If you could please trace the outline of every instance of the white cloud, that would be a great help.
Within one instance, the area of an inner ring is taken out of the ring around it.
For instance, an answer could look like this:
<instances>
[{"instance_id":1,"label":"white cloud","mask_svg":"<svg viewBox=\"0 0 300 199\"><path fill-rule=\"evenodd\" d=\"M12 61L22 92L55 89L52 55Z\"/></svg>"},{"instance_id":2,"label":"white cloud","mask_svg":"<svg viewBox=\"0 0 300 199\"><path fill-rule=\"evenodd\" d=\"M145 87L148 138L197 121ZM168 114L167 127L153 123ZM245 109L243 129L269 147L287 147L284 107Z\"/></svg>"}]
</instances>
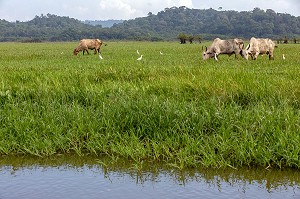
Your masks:
<instances>
[{"instance_id":1,"label":"white cloud","mask_svg":"<svg viewBox=\"0 0 300 199\"><path fill-rule=\"evenodd\" d=\"M78 6L71 9L73 10L77 10L78 19L118 19L131 19L133 18L147 16L147 13L151 12L156 13L163 10L168 7L177 6L177 7L182 6L193 7L192 0L169 0L165 1L159 0L146 0L142 1L130 0L102 0L95 4L90 5L88 11L84 12L82 11L86 11ZM77 18L71 14L70 14L72 17ZM95 12L91 12L92 9Z\"/></svg>"},{"instance_id":2,"label":"white cloud","mask_svg":"<svg viewBox=\"0 0 300 199\"><path fill-rule=\"evenodd\" d=\"M192 0L179 0L179 5L183 6L181 5L183 5L190 8L194 7L193 4Z\"/></svg>"},{"instance_id":3,"label":"white cloud","mask_svg":"<svg viewBox=\"0 0 300 199\"><path fill-rule=\"evenodd\" d=\"M119 0L102 0L98 5L99 11L99 15L103 17L105 17L105 15L110 16L107 18L131 18L139 12L129 3L125 1ZM104 14L100 14L101 11Z\"/></svg>"}]
</instances>

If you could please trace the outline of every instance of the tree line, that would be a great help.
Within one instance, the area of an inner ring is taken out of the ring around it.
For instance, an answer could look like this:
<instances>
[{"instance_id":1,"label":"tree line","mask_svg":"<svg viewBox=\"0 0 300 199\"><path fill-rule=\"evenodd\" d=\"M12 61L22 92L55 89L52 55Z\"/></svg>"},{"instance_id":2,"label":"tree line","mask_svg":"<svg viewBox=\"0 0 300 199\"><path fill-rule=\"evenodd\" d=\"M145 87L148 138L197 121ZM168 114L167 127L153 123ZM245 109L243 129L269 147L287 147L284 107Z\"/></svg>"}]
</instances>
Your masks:
<instances>
[{"instance_id":1,"label":"tree line","mask_svg":"<svg viewBox=\"0 0 300 199\"><path fill-rule=\"evenodd\" d=\"M49 14L37 16L32 20L25 22L15 21L17 22L9 22L5 20L0 20L0 41L19 41L28 42L51 41L74 41L83 38L100 38L103 40L145 40L154 41L179 39L183 43L211 39L216 37L227 38L238 37L242 38L259 37L269 37L279 42L292 41L298 42L300 35L300 16L296 17L286 13L277 13L271 9L263 10L259 8L255 8L251 11L225 11L210 9L191 9L183 6L177 7L167 8L156 14L149 12L147 16L125 21L114 25L110 27L103 27L100 25L95 25L87 24L74 18L64 17Z\"/></svg>"}]
</instances>

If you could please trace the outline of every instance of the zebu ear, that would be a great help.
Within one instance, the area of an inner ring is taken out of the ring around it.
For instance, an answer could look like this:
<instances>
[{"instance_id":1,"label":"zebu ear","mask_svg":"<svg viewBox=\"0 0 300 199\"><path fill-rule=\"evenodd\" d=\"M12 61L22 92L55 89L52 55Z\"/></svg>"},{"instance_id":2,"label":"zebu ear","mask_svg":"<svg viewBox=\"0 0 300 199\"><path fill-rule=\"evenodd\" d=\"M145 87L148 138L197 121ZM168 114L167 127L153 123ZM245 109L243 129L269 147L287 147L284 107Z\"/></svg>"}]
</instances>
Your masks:
<instances>
[{"instance_id":1,"label":"zebu ear","mask_svg":"<svg viewBox=\"0 0 300 199\"><path fill-rule=\"evenodd\" d=\"M207 46L205 46L205 51L207 51Z\"/></svg>"}]
</instances>

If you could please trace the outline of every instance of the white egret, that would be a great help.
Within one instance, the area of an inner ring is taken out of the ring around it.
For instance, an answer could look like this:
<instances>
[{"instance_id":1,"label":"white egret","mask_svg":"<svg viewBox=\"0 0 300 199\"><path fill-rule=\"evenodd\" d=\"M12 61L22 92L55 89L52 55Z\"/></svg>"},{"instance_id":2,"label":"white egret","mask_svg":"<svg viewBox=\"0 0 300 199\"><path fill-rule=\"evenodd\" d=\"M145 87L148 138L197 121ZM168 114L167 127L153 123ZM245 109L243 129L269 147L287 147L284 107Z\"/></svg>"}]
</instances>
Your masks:
<instances>
[{"instance_id":1,"label":"white egret","mask_svg":"<svg viewBox=\"0 0 300 199\"><path fill-rule=\"evenodd\" d=\"M285 59L285 55L283 53L282 58L284 61Z\"/></svg>"},{"instance_id":2,"label":"white egret","mask_svg":"<svg viewBox=\"0 0 300 199\"><path fill-rule=\"evenodd\" d=\"M137 59L138 61L142 60L143 55L142 55Z\"/></svg>"},{"instance_id":3,"label":"white egret","mask_svg":"<svg viewBox=\"0 0 300 199\"><path fill-rule=\"evenodd\" d=\"M138 50L136 51L138 55L140 55L139 51Z\"/></svg>"},{"instance_id":4,"label":"white egret","mask_svg":"<svg viewBox=\"0 0 300 199\"><path fill-rule=\"evenodd\" d=\"M102 61L103 58L99 52L99 57Z\"/></svg>"},{"instance_id":5,"label":"white egret","mask_svg":"<svg viewBox=\"0 0 300 199\"><path fill-rule=\"evenodd\" d=\"M164 55L163 54L160 50L160 55Z\"/></svg>"}]
</instances>

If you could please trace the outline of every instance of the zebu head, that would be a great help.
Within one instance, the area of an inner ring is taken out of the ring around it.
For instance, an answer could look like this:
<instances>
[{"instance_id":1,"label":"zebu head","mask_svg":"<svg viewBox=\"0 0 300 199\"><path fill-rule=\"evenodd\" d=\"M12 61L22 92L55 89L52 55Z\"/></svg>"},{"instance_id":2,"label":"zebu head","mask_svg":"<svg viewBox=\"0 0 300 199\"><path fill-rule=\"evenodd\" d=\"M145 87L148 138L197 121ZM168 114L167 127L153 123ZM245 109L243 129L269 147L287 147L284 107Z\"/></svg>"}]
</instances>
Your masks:
<instances>
[{"instance_id":1,"label":"zebu head","mask_svg":"<svg viewBox=\"0 0 300 199\"><path fill-rule=\"evenodd\" d=\"M79 51L76 47L73 52L74 55L76 55L80 52Z\"/></svg>"},{"instance_id":2,"label":"zebu head","mask_svg":"<svg viewBox=\"0 0 300 199\"><path fill-rule=\"evenodd\" d=\"M210 49L209 51L205 45L205 52L202 46L202 52L203 50L202 56L203 60L206 60L210 58L214 57L214 53L213 52L212 53Z\"/></svg>"}]
</instances>

